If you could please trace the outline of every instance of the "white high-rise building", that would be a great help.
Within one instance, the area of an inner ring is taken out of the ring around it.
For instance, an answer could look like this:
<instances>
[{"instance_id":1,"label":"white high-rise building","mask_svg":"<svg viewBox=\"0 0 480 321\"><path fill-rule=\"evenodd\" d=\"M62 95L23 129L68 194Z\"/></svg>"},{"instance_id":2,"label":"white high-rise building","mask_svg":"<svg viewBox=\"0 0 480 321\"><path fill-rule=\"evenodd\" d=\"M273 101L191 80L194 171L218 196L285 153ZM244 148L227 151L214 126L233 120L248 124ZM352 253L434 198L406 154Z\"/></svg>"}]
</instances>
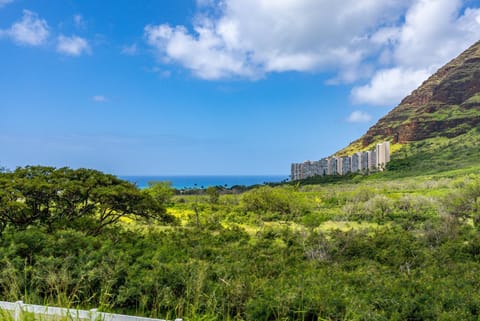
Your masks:
<instances>
[{"instance_id":1,"label":"white high-rise building","mask_svg":"<svg viewBox=\"0 0 480 321\"><path fill-rule=\"evenodd\" d=\"M314 176L337 175L345 175L351 172L366 172L369 170L384 170L386 165L390 160L390 142L383 142L385 143L378 144L373 151L358 152L351 156L324 158L317 161L306 161L303 163L295 163L291 165L291 180L299 180Z\"/></svg>"},{"instance_id":2,"label":"white high-rise building","mask_svg":"<svg viewBox=\"0 0 480 321\"><path fill-rule=\"evenodd\" d=\"M376 153L377 157L376 162L376 166L378 170L383 170L385 169L385 165L390 161L390 142L384 142L380 144L377 144L376 149Z\"/></svg>"},{"instance_id":3,"label":"white high-rise building","mask_svg":"<svg viewBox=\"0 0 480 321\"><path fill-rule=\"evenodd\" d=\"M368 161L368 169L371 170L375 170L377 167L377 155L376 150L372 151L368 151L367 153Z\"/></svg>"},{"instance_id":4,"label":"white high-rise building","mask_svg":"<svg viewBox=\"0 0 480 321\"><path fill-rule=\"evenodd\" d=\"M337 161L337 174L339 175L343 175L343 170L342 172L343 166L343 158L341 157L337 157L335 158Z\"/></svg>"},{"instance_id":5,"label":"white high-rise building","mask_svg":"<svg viewBox=\"0 0 480 321\"><path fill-rule=\"evenodd\" d=\"M346 156L341 158L342 160L342 168L341 175L345 175L351 172L351 169L352 159L350 156Z\"/></svg>"},{"instance_id":6,"label":"white high-rise building","mask_svg":"<svg viewBox=\"0 0 480 321\"><path fill-rule=\"evenodd\" d=\"M338 174L337 165L337 158L330 158L329 161L328 171L328 175L334 175Z\"/></svg>"},{"instance_id":7,"label":"white high-rise building","mask_svg":"<svg viewBox=\"0 0 480 321\"><path fill-rule=\"evenodd\" d=\"M361 172L362 170L362 153L358 152L354 154L353 154L351 158L351 171L354 173Z\"/></svg>"},{"instance_id":8,"label":"white high-rise building","mask_svg":"<svg viewBox=\"0 0 480 321\"><path fill-rule=\"evenodd\" d=\"M319 170L318 175L323 176L328 175L328 159L324 158L319 161Z\"/></svg>"},{"instance_id":9,"label":"white high-rise building","mask_svg":"<svg viewBox=\"0 0 480 321\"><path fill-rule=\"evenodd\" d=\"M369 152L365 151L361 153L361 170L362 172L366 172L369 168Z\"/></svg>"}]
</instances>

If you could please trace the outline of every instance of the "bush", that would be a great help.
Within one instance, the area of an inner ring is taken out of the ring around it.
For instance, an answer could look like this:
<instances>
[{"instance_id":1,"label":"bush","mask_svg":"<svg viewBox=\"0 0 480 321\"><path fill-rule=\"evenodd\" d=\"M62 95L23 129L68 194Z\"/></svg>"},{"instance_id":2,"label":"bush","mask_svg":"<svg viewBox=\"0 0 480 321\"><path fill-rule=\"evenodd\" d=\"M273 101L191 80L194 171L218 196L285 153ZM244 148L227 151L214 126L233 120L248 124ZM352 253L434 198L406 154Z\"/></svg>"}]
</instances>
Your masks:
<instances>
[{"instance_id":1,"label":"bush","mask_svg":"<svg viewBox=\"0 0 480 321\"><path fill-rule=\"evenodd\" d=\"M299 192L295 192L292 188L284 187L279 187L273 188L268 186L264 186L252 190L243 194L241 201L241 206L245 212L251 211L264 216L270 219L275 219L273 218L288 220L308 213L311 209L311 207L306 200L301 197Z\"/></svg>"},{"instance_id":2,"label":"bush","mask_svg":"<svg viewBox=\"0 0 480 321\"><path fill-rule=\"evenodd\" d=\"M393 213L393 205L391 200L387 197L383 195L377 195L372 198L365 203L365 210L366 214L371 216L381 221L384 221L386 217Z\"/></svg>"},{"instance_id":3,"label":"bush","mask_svg":"<svg viewBox=\"0 0 480 321\"><path fill-rule=\"evenodd\" d=\"M466 184L458 188L445 197L443 202L447 213L459 219L475 218L473 219L477 226L479 222L480 210L480 183L478 180L474 180L466 183Z\"/></svg>"}]
</instances>

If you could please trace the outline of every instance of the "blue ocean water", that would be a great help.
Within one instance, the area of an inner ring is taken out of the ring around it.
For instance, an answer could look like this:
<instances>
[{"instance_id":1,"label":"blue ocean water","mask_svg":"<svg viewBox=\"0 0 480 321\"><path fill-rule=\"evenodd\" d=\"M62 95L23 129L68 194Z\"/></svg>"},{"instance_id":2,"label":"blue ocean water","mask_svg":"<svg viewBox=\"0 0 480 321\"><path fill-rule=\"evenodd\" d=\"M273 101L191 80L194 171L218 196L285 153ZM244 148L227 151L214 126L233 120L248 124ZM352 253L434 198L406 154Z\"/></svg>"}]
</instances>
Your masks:
<instances>
[{"instance_id":1,"label":"blue ocean water","mask_svg":"<svg viewBox=\"0 0 480 321\"><path fill-rule=\"evenodd\" d=\"M167 181L171 182L173 187L177 189L196 188L206 188L210 186L222 186L231 187L235 185L243 185L247 186L266 183L279 182L283 180L288 179L288 175L273 175L257 176L251 175L253 176L119 176L119 178L123 179L136 184L140 188L147 188L148 182L155 181Z\"/></svg>"}]
</instances>

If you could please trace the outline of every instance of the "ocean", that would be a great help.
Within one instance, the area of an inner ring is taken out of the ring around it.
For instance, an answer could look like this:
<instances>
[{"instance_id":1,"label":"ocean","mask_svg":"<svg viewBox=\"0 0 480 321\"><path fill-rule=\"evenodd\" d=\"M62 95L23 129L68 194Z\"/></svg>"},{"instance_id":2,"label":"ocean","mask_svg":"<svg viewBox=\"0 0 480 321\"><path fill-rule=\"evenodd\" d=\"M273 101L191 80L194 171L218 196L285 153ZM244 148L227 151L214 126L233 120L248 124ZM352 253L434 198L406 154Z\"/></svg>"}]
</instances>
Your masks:
<instances>
[{"instance_id":1,"label":"ocean","mask_svg":"<svg viewBox=\"0 0 480 321\"><path fill-rule=\"evenodd\" d=\"M148 186L148 182L155 181L167 181L171 182L173 187L177 189L198 188L206 188L210 186L220 186L231 187L235 185L243 185L247 186L259 184L278 182L288 179L288 175L269 175L257 176L253 175L243 176L186 176L119 176L119 178L126 180L135 184L140 188L144 188Z\"/></svg>"}]
</instances>

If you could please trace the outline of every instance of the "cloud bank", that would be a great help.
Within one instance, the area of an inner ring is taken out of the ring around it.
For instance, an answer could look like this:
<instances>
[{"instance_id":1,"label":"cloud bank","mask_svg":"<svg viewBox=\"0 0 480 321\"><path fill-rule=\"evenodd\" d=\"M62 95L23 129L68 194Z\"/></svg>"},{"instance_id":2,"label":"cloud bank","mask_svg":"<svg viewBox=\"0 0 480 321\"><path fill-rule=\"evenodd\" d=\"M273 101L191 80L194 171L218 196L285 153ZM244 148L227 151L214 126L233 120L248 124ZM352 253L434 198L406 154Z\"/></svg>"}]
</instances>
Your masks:
<instances>
[{"instance_id":1,"label":"cloud bank","mask_svg":"<svg viewBox=\"0 0 480 321\"><path fill-rule=\"evenodd\" d=\"M363 0L326 1L310 0L197 0L198 10L191 28L184 26L173 26L166 23L146 25L144 29L145 40L153 49L159 61L169 64L176 64L191 71L193 75L201 79L214 80L233 78L259 79L270 73L289 72L328 72L336 74L331 83L350 83L355 85L351 95L352 101L359 104L386 105L394 103L421 83L428 75L480 38L480 8L466 8L463 0Z\"/></svg>"},{"instance_id":2,"label":"cloud bank","mask_svg":"<svg viewBox=\"0 0 480 321\"><path fill-rule=\"evenodd\" d=\"M467 8L462 11L462 0L417 0L407 11L405 15L405 22L397 28L381 28L371 37L371 41L381 46L381 56L388 67L378 69L371 78L368 84L356 87L352 91L353 102L377 105L391 105L398 102L418 86L440 67L480 39L480 8Z\"/></svg>"}]
</instances>

